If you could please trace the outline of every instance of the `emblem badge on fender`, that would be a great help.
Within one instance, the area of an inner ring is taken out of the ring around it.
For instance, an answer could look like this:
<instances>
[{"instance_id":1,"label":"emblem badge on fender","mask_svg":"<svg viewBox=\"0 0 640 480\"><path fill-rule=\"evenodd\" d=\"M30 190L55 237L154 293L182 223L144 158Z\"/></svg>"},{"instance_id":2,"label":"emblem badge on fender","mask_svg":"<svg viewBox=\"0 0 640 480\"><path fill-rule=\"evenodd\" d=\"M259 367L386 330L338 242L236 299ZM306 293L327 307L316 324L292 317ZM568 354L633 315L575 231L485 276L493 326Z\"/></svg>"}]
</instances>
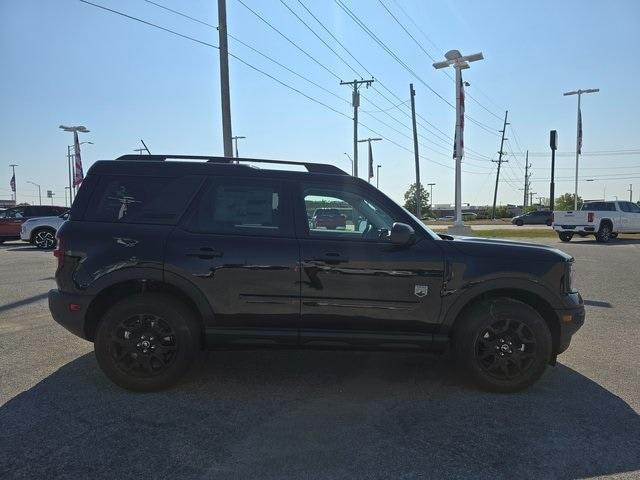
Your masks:
<instances>
[{"instance_id":1,"label":"emblem badge on fender","mask_svg":"<svg viewBox=\"0 0 640 480\"><path fill-rule=\"evenodd\" d=\"M415 295L419 297L423 297L427 295L428 293L428 286L426 285L415 285L414 292Z\"/></svg>"}]
</instances>

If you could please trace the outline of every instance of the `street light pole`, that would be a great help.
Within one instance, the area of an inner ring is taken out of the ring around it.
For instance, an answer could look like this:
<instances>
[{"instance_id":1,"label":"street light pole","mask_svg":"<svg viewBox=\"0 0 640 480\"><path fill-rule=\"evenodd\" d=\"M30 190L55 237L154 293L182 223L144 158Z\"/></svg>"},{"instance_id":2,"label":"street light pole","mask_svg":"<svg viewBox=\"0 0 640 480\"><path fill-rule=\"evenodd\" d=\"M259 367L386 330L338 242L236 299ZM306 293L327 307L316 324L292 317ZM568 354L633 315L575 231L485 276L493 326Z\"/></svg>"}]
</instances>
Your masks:
<instances>
[{"instance_id":1,"label":"street light pole","mask_svg":"<svg viewBox=\"0 0 640 480\"><path fill-rule=\"evenodd\" d=\"M347 156L347 157L351 163L352 167L352 176L355 176L354 166L354 162L352 158L348 153L344 152L344 155Z\"/></svg>"},{"instance_id":2,"label":"street light pole","mask_svg":"<svg viewBox=\"0 0 640 480\"><path fill-rule=\"evenodd\" d=\"M232 139L234 141L235 153L235 157L238 158L239 158L238 149L238 139L246 139L246 137L244 136L233 136Z\"/></svg>"},{"instance_id":3,"label":"street light pole","mask_svg":"<svg viewBox=\"0 0 640 480\"><path fill-rule=\"evenodd\" d=\"M455 200L456 218L453 226L455 230L459 230L464 231L464 223L462 217L461 194L461 163L463 155L463 135L464 115L461 102L463 93L461 70L469 68L469 62L481 60L484 58L482 52L466 56L462 56L458 50L451 50L446 53L444 61L433 63L434 68L439 69L453 66L455 70L456 92L456 117L455 140Z\"/></svg>"},{"instance_id":4,"label":"street light pole","mask_svg":"<svg viewBox=\"0 0 640 480\"><path fill-rule=\"evenodd\" d=\"M90 131L84 126L73 126L71 127L63 125L60 125L59 128L66 132L70 132L74 133L74 145L68 147L69 178L70 196L71 197L71 192L73 191L75 178L72 178L72 173L74 177L76 172L75 168L72 168L71 161L71 155L70 148L73 147L75 148L75 140L77 140L77 133L89 133ZM79 146L84 143L88 143L92 144L92 142L79 142L77 151L74 150L74 161L78 161L75 155L79 155ZM72 203L72 198L70 198Z\"/></svg>"},{"instance_id":5,"label":"street light pole","mask_svg":"<svg viewBox=\"0 0 640 480\"><path fill-rule=\"evenodd\" d=\"M371 170L367 167L367 175L368 181L370 184L373 173L372 168L372 157L371 142L374 141L381 141L384 139L380 138L368 138L366 139L358 140L357 143L362 143L366 142L368 143L369 155L369 159Z\"/></svg>"},{"instance_id":6,"label":"street light pole","mask_svg":"<svg viewBox=\"0 0 640 480\"><path fill-rule=\"evenodd\" d=\"M39 205L42 205L41 189L41 185L37 184L36 183L31 181L27 181L27 183L29 183L35 186L37 186L39 194Z\"/></svg>"},{"instance_id":7,"label":"street light pole","mask_svg":"<svg viewBox=\"0 0 640 480\"><path fill-rule=\"evenodd\" d=\"M574 210L578 210L578 180L579 160L579 156L581 152L582 140L582 129L581 106L581 95L585 93L595 93L599 92L599 89L588 89L582 90L580 89L576 91L566 92L562 95L567 96L578 95L577 122L576 154L575 182L574 203Z\"/></svg>"},{"instance_id":8,"label":"street light pole","mask_svg":"<svg viewBox=\"0 0 640 480\"><path fill-rule=\"evenodd\" d=\"M437 183L430 183L426 184L430 187L430 198L429 196L430 202L430 206L432 210L433 208L433 186L437 185L435 184Z\"/></svg>"}]
</instances>

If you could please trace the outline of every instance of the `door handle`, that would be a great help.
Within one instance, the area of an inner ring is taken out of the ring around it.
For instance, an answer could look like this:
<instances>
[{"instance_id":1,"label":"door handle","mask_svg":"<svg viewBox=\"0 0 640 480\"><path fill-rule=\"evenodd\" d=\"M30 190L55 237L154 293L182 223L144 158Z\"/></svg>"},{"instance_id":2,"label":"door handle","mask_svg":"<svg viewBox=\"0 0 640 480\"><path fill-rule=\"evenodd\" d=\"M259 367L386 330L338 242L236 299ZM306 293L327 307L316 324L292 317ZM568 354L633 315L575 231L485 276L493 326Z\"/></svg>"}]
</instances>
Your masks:
<instances>
[{"instance_id":1,"label":"door handle","mask_svg":"<svg viewBox=\"0 0 640 480\"><path fill-rule=\"evenodd\" d=\"M186 256L195 257L202 259L210 259L218 257L222 257L223 252L215 249L211 247L202 247L198 248L191 248L186 250Z\"/></svg>"},{"instance_id":2,"label":"door handle","mask_svg":"<svg viewBox=\"0 0 640 480\"><path fill-rule=\"evenodd\" d=\"M348 258L347 258L336 252L328 252L316 258L313 258L313 261L319 262L323 262L329 264L336 264L348 262Z\"/></svg>"}]
</instances>

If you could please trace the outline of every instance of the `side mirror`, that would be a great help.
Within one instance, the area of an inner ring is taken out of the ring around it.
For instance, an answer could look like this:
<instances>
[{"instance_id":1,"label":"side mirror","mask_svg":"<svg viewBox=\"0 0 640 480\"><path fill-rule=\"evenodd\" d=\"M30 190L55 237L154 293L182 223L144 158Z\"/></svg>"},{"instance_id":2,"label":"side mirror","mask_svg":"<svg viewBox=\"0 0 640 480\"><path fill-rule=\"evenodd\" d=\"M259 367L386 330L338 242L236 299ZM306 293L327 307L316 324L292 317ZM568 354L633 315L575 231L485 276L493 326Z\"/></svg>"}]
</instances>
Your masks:
<instances>
[{"instance_id":1,"label":"side mirror","mask_svg":"<svg viewBox=\"0 0 640 480\"><path fill-rule=\"evenodd\" d=\"M414 229L410 226L406 224L398 222L395 222L392 227L389 237L392 244L398 246L405 246L409 244L414 240L415 234Z\"/></svg>"}]
</instances>

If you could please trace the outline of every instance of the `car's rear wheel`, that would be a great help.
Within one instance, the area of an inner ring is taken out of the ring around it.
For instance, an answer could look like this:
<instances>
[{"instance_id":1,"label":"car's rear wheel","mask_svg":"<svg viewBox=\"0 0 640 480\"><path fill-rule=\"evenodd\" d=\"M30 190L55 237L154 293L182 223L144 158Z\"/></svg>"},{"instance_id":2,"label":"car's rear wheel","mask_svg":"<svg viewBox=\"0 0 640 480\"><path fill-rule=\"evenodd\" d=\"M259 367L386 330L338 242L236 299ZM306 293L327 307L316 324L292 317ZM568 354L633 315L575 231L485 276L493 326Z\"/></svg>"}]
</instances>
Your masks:
<instances>
[{"instance_id":1,"label":"car's rear wheel","mask_svg":"<svg viewBox=\"0 0 640 480\"><path fill-rule=\"evenodd\" d=\"M151 293L132 296L120 301L107 311L99 323L94 346L98 364L108 378L121 387L135 391L153 391L166 388L174 384L187 369L193 360L200 346L200 334L193 314L184 304L165 295Z\"/></svg>"},{"instance_id":2,"label":"car's rear wheel","mask_svg":"<svg viewBox=\"0 0 640 480\"><path fill-rule=\"evenodd\" d=\"M42 228L35 231L32 235L32 243L39 249L50 249L54 248L56 244L55 233L54 229L46 228Z\"/></svg>"},{"instance_id":3,"label":"car's rear wheel","mask_svg":"<svg viewBox=\"0 0 640 480\"><path fill-rule=\"evenodd\" d=\"M500 297L479 302L467 309L456 323L453 334L453 343L454 353L458 362L477 385L484 389L497 392L515 392L528 387L540 378L549 362L552 352L552 337L544 319L532 307L520 301L504 297Z\"/></svg>"},{"instance_id":4,"label":"car's rear wheel","mask_svg":"<svg viewBox=\"0 0 640 480\"><path fill-rule=\"evenodd\" d=\"M523 226L524 222L522 221L524 220L518 219L515 221L515 225L521 227L519 226Z\"/></svg>"},{"instance_id":5,"label":"car's rear wheel","mask_svg":"<svg viewBox=\"0 0 640 480\"><path fill-rule=\"evenodd\" d=\"M595 236L597 242L603 243L607 243L612 237L612 229L610 224L605 222L601 225L599 230Z\"/></svg>"},{"instance_id":6,"label":"car's rear wheel","mask_svg":"<svg viewBox=\"0 0 640 480\"><path fill-rule=\"evenodd\" d=\"M573 233L567 232L559 232L558 235L559 239L563 242L570 242L573 237Z\"/></svg>"},{"instance_id":7,"label":"car's rear wheel","mask_svg":"<svg viewBox=\"0 0 640 480\"><path fill-rule=\"evenodd\" d=\"M546 221L546 225L548 226L552 226L552 222L553 223L551 219L549 219Z\"/></svg>"}]
</instances>

